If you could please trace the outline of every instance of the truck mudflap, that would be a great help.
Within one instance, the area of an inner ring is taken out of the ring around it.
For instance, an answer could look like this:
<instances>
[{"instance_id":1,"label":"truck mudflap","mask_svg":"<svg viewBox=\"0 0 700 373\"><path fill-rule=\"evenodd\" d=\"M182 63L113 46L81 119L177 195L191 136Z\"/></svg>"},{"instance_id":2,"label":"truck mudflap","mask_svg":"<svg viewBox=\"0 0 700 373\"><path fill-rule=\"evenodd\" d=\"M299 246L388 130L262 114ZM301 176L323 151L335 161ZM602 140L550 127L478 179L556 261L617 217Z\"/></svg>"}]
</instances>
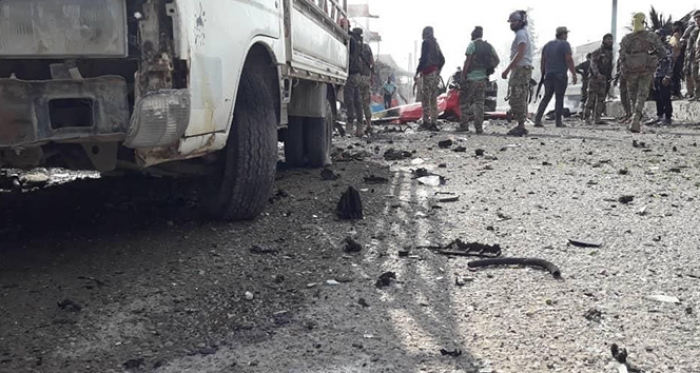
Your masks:
<instances>
[{"instance_id":1,"label":"truck mudflap","mask_svg":"<svg viewBox=\"0 0 700 373\"><path fill-rule=\"evenodd\" d=\"M128 130L130 113L129 108L127 82L121 76L103 76L103 77L80 80L25 81L16 79L0 79L0 147L19 147L48 142L68 142L72 140L115 141L123 140Z\"/></svg>"}]
</instances>

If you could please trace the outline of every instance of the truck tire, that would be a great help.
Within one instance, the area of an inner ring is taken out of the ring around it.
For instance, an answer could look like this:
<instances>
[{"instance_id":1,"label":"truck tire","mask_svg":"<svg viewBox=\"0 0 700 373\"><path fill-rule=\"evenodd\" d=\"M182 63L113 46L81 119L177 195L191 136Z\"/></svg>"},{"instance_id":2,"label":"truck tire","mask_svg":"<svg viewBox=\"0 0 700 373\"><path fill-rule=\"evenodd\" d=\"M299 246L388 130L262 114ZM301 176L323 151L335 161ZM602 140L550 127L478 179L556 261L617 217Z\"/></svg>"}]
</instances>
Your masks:
<instances>
[{"instance_id":1,"label":"truck tire","mask_svg":"<svg viewBox=\"0 0 700 373\"><path fill-rule=\"evenodd\" d=\"M307 152L307 158L310 167L315 168L323 167L331 165L331 158L332 142L334 123L334 116L330 106L330 102L327 102L327 114L325 118L305 118L305 129L304 133Z\"/></svg>"},{"instance_id":2,"label":"truck tire","mask_svg":"<svg viewBox=\"0 0 700 373\"><path fill-rule=\"evenodd\" d=\"M249 220L255 218L264 210L274 185L277 157L277 122L274 106L274 101L264 78L264 74L253 70L245 69L241 77L234 112L234 117L226 147L223 151L223 157L219 160L221 171L217 177L216 189L209 210L217 217L226 220Z\"/></svg>"},{"instance_id":3,"label":"truck tire","mask_svg":"<svg viewBox=\"0 0 700 373\"><path fill-rule=\"evenodd\" d=\"M285 131L285 140L284 144L286 166L290 167L303 167L305 163L304 132L304 118L296 116L289 116L288 123L288 127Z\"/></svg>"}]
</instances>

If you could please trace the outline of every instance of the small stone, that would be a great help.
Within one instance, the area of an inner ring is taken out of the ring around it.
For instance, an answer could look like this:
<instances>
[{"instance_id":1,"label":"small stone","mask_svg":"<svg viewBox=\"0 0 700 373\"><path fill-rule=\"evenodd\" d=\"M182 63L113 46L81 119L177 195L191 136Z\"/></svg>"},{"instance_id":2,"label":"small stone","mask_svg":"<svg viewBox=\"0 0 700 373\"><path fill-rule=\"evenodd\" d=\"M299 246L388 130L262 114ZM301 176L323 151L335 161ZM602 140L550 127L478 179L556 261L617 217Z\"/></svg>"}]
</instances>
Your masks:
<instances>
[{"instance_id":1,"label":"small stone","mask_svg":"<svg viewBox=\"0 0 700 373\"><path fill-rule=\"evenodd\" d=\"M339 285L339 282L335 280L331 279L329 280L327 280L326 283L327 285L332 286Z\"/></svg>"},{"instance_id":2,"label":"small stone","mask_svg":"<svg viewBox=\"0 0 700 373\"><path fill-rule=\"evenodd\" d=\"M481 157L479 156L484 156L485 152L484 149L475 149L475 155Z\"/></svg>"},{"instance_id":3,"label":"small stone","mask_svg":"<svg viewBox=\"0 0 700 373\"><path fill-rule=\"evenodd\" d=\"M250 301L254 299L254 294L248 291L246 291L245 294L245 298Z\"/></svg>"},{"instance_id":4,"label":"small stone","mask_svg":"<svg viewBox=\"0 0 700 373\"><path fill-rule=\"evenodd\" d=\"M365 308L370 307L370 306L364 298L359 298L358 300L358 304Z\"/></svg>"},{"instance_id":5,"label":"small stone","mask_svg":"<svg viewBox=\"0 0 700 373\"><path fill-rule=\"evenodd\" d=\"M305 286L308 288L312 288L317 286L319 284L315 283L309 283Z\"/></svg>"}]
</instances>

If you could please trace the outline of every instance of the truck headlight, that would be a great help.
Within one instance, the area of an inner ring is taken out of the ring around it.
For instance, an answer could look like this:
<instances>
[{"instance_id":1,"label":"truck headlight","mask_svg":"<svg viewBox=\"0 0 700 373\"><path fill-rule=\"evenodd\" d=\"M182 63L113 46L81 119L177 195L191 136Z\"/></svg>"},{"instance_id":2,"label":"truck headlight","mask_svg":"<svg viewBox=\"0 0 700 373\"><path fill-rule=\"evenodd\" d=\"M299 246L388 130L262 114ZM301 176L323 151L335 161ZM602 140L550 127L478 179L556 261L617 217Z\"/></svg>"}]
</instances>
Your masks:
<instances>
[{"instance_id":1,"label":"truck headlight","mask_svg":"<svg viewBox=\"0 0 700 373\"><path fill-rule=\"evenodd\" d=\"M190 95L188 90L162 90L142 97L137 100L131 122L131 127L125 143L128 148L146 148L167 146L179 140L184 134L189 123L190 115Z\"/></svg>"}]
</instances>

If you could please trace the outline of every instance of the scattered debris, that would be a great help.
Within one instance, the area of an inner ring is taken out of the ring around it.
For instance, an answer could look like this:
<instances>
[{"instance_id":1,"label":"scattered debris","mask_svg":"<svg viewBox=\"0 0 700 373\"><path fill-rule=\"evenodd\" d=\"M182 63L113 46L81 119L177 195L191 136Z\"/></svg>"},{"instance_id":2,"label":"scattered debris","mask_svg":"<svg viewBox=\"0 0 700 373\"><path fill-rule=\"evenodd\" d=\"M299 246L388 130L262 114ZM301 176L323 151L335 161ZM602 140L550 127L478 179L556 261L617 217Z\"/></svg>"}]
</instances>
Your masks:
<instances>
[{"instance_id":1,"label":"scattered debris","mask_svg":"<svg viewBox=\"0 0 700 373\"><path fill-rule=\"evenodd\" d=\"M334 181L340 178L340 176L336 174L331 170L327 168L324 168L321 173L321 177L323 180L330 181Z\"/></svg>"},{"instance_id":2,"label":"scattered debris","mask_svg":"<svg viewBox=\"0 0 700 373\"><path fill-rule=\"evenodd\" d=\"M669 169L669 172L676 173L681 173L682 171L680 167L674 167Z\"/></svg>"},{"instance_id":3,"label":"scattered debris","mask_svg":"<svg viewBox=\"0 0 700 373\"><path fill-rule=\"evenodd\" d=\"M626 169L620 169L618 172L618 174L623 175L628 175L629 173L630 172Z\"/></svg>"},{"instance_id":4,"label":"scattered debris","mask_svg":"<svg viewBox=\"0 0 700 373\"><path fill-rule=\"evenodd\" d=\"M445 356L458 357L460 356L464 353L460 350L454 349L456 350L450 351L445 349L441 349L440 352L442 356Z\"/></svg>"},{"instance_id":5,"label":"scattered debris","mask_svg":"<svg viewBox=\"0 0 700 373\"><path fill-rule=\"evenodd\" d=\"M361 252L363 249L362 245L350 237L346 237L344 241L344 251L347 253L354 253Z\"/></svg>"},{"instance_id":6,"label":"scattered debris","mask_svg":"<svg viewBox=\"0 0 700 373\"><path fill-rule=\"evenodd\" d=\"M544 166L552 166L552 164L551 163L547 161L543 161L542 164Z\"/></svg>"},{"instance_id":7,"label":"scattered debris","mask_svg":"<svg viewBox=\"0 0 700 373\"><path fill-rule=\"evenodd\" d=\"M681 302L677 297L662 295L653 295L645 297L650 300L666 303L669 303L680 304Z\"/></svg>"},{"instance_id":8,"label":"scattered debris","mask_svg":"<svg viewBox=\"0 0 700 373\"><path fill-rule=\"evenodd\" d=\"M453 144L454 143L451 139L447 139L439 142L438 145L440 148L445 149L450 148Z\"/></svg>"},{"instance_id":9,"label":"scattered debris","mask_svg":"<svg viewBox=\"0 0 700 373\"><path fill-rule=\"evenodd\" d=\"M549 271L555 279L561 279L561 271L557 266L550 262L543 259L535 258L492 258L488 259L483 259L469 262L467 267L474 268L503 265L518 265L540 267Z\"/></svg>"},{"instance_id":10,"label":"scattered debris","mask_svg":"<svg viewBox=\"0 0 700 373\"><path fill-rule=\"evenodd\" d=\"M642 373L643 370L633 365L627 361L628 353L626 349L620 349L617 344L611 344L611 352L614 359L620 363L622 368L621 371L625 371L633 373Z\"/></svg>"},{"instance_id":11,"label":"scattered debris","mask_svg":"<svg viewBox=\"0 0 700 373\"><path fill-rule=\"evenodd\" d=\"M402 250L398 252L398 256L401 257L409 257L410 255L410 251L408 250Z\"/></svg>"},{"instance_id":12,"label":"scattered debris","mask_svg":"<svg viewBox=\"0 0 700 373\"><path fill-rule=\"evenodd\" d=\"M202 347L204 348L199 348L197 351L198 354L203 355L211 355L216 354L217 350L213 348L209 347Z\"/></svg>"},{"instance_id":13,"label":"scattered debris","mask_svg":"<svg viewBox=\"0 0 700 373\"><path fill-rule=\"evenodd\" d=\"M643 206L638 212L637 210L637 214L641 216L643 216L647 215L647 206Z\"/></svg>"},{"instance_id":14,"label":"scattered debris","mask_svg":"<svg viewBox=\"0 0 700 373\"><path fill-rule=\"evenodd\" d=\"M246 291L245 294L245 298L250 301L254 299L254 294L248 291Z\"/></svg>"},{"instance_id":15,"label":"scattered debris","mask_svg":"<svg viewBox=\"0 0 700 373\"><path fill-rule=\"evenodd\" d=\"M443 163L442 163L438 165L438 168L447 168L447 164Z\"/></svg>"},{"instance_id":16,"label":"scattered debris","mask_svg":"<svg viewBox=\"0 0 700 373\"><path fill-rule=\"evenodd\" d=\"M676 146L673 146L672 150L673 152L677 152L678 150Z\"/></svg>"},{"instance_id":17,"label":"scattered debris","mask_svg":"<svg viewBox=\"0 0 700 373\"><path fill-rule=\"evenodd\" d=\"M442 203L446 203L455 202L459 201L459 196L453 196L451 197L443 197L438 199L438 202Z\"/></svg>"},{"instance_id":18,"label":"scattered debris","mask_svg":"<svg viewBox=\"0 0 700 373\"><path fill-rule=\"evenodd\" d=\"M398 151L392 148L387 150L384 154L384 155L385 160L391 161L395 161L407 159L412 158L413 154L411 152L405 151Z\"/></svg>"},{"instance_id":19,"label":"scattered debris","mask_svg":"<svg viewBox=\"0 0 700 373\"><path fill-rule=\"evenodd\" d=\"M595 308L590 308L584 315L584 316L587 320L599 323L603 317L603 313L599 310Z\"/></svg>"},{"instance_id":20,"label":"scattered debris","mask_svg":"<svg viewBox=\"0 0 700 373\"><path fill-rule=\"evenodd\" d=\"M457 153L466 153L467 149L468 148L461 146L459 146L453 149L453 151Z\"/></svg>"},{"instance_id":21,"label":"scattered debris","mask_svg":"<svg viewBox=\"0 0 700 373\"><path fill-rule=\"evenodd\" d=\"M326 284L330 286L335 286L340 284L341 283L335 280L331 279L326 281Z\"/></svg>"},{"instance_id":22,"label":"scattered debris","mask_svg":"<svg viewBox=\"0 0 700 373\"><path fill-rule=\"evenodd\" d=\"M589 242L576 239L568 239L569 243L573 245L578 247L589 248L600 248L602 245L602 243L596 242Z\"/></svg>"},{"instance_id":23,"label":"scattered debris","mask_svg":"<svg viewBox=\"0 0 700 373\"><path fill-rule=\"evenodd\" d=\"M443 179L438 175L432 175L430 176L426 176L418 178L417 181L421 184L428 186L431 186L436 187L441 185Z\"/></svg>"},{"instance_id":24,"label":"scattered debris","mask_svg":"<svg viewBox=\"0 0 700 373\"><path fill-rule=\"evenodd\" d=\"M358 304L363 307L367 308L370 307L370 306L364 298L359 298L358 300Z\"/></svg>"},{"instance_id":25,"label":"scattered debris","mask_svg":"<svg viewBox=\"0 0 700 373\"><path fill-rule=\"evenodd\" d=\"M627 204L631 203L634 199L635 197L631 195L624 195L619 198L618 201L623 204Z\"/></svg>"},{"instance_id":26,"label":"scattered debris","mask_svg":"<svg viewBox=\"0 0 700 373\"><path fill-rule=\"evenodd\" d=\"M377 288L381 288L386 287L391 285L392 280L396 280L396 274L393 272L386 272L381 275L377 281L375 285Z\"/></svg>"},{"instance_id":27,"label":"scattered debris","mask_svg":"<svg viewBox=\"0 0 700 373\"><path fill-rule=\"evenodd\" d=\"M279 252L278 251L277 249L269 248L265 248L258 245L253 245L249 250L251 254L256 254L264 255L266 254L275 255Z\"/></svg>"},{"instance_id":28,"label":"scattered debris","mask_svg":"<svg viewBox=\"0 0 700 373\"><path fill-rule=\"evenodd\" d=\"M497 244L493 245L489 245L475 242L466 243L459 239L457 239L444 246L430 247L423 247L436 251L438 254L450 256L473 256L485 258L492 258L499 257L502 252L501 246Z\"/></svg>"},{"instance_id":29,"label":"scattered debris","mask_svg":"<svg viewBox=\"0 0 700 373\"><path fill-rule=\"evenodd\" d=\"M390 181L386 178L373 175L368 175L370 176L364 177L364 179L365 183L370 184L385 184L389 182Z\"/></svg>"},{"instance_id":30,"label":"scattered debris","mask_svg":"<svg viewBox=\"0 0 700 373\"><path fill-rule=\"evenodd\" d=\"M340 219L347 220L358 220L363 219L363 210L361 198L359 192L352 187L348 187L348 190L342 195L340 200L337 206L337 213Z\"/></svg>"},{"instance_id":31,"label":"scattered debris","mask_svg":"<svg viewBox=\"0 0 700 373\"><path fill-rule=\"evenodd\" d=\"M634 148L645 148L646 146L645 142L638 142L637 140L633 140L633 142L632 144Z\"/></svg>"},{"instance_id":32,"label":"scattered debris","mask_svg":"<svg viewBox=\"0 0 700 373\"><path fill-rule=\"evenodd\" d=\"M485 152L483 149L476 149L475 152L475 154L477 157L484 156Z\"/></svg>"},{"instance_id":33,"label":"scattered debris","mask_svg":"<svg viewBox=\"0 0 700 373\"><path fill-rule=\"evenodd\" d=\"M79 312L82 310L82 306L81 306L77 303L69 299L65 299L57 303L58 307L63 310L65 311L74 312Z\"/></svg>"},{"instance_id":34,"label":"scattered debris","mask_svg":"<svg viewBox=\"0 0 700 373\"><path fill-rule=\"evenodd\" d=\"M132 359L128 360L122 364L123 368L127 370L131 370L138 369L143 366L145 362L144 358L138 358L136 359Z\"/></svg>"},{"instance_id":35,"label":"scattered debris","mask_svg":"<svg viewBox=\"0 0 700 373\"><path fill-rule=\"evenodd\" d=\"M505 214L500 211L497 212L497 217L503 221L511 220L513 218L510 216Z\"/></svg>"}]
</instances>

